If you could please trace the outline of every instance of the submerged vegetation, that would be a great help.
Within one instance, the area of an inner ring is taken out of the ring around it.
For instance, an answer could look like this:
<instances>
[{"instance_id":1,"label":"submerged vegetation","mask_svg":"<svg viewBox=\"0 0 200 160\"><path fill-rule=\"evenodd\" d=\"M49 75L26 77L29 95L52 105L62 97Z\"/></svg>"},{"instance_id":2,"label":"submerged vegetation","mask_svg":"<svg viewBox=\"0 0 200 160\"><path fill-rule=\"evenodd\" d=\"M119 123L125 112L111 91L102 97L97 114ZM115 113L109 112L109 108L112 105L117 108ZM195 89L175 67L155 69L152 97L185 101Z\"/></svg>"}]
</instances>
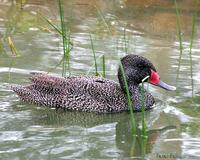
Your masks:
<instances>
[{"instance_id":1,"label":"submerged vegetation","mask_svg":"<svg viewBox=\"0 0 200 160\"><path fill-rule=\"evenodd\" d=\"M180 72L181 64L184 51L183 44L183 34L181 30L181 21L180 8L179 10L177 2L178 1L174 0L175 4L176 12L177 28L178 37L179 41L179 53L178 66L177 70L176 83L178 83ZM189 54L188 52L189 57L190 73L191 84L192 92L192 96L194 95L194 91L193 74L193 67L192 56L192 52L193 44L196 33L196 19L197 11L193 11L192 18L191 34L189 42Z\"/></svg>"}]
</instances>

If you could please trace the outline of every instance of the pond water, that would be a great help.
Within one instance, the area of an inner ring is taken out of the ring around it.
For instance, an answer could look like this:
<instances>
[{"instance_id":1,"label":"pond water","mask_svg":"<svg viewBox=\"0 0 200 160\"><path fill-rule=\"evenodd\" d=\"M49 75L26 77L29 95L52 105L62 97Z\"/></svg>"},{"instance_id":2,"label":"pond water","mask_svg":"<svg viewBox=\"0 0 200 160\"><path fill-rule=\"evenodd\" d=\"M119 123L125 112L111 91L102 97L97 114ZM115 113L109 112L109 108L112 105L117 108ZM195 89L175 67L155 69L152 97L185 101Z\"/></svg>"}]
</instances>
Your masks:
<instances>
[{"instance_id":1,"label":"pond water","mask_svg":"<svg viewBox=\"0 0 200 160\"><path fill-rule=\"evenodd\" d=\"M94 62L91 46L90 35L92 36L99 72L102 72L102 54L106 58L106 78L117 81L116 74L118 66L118 59L128 53L132 53L144 56L151 60L157 68L162 80L177 87L177 92L168 92L152 85L146 86L156 99L156 105L154 109L145 113L149 131L147 142L141 137L132 137L130 126L130 114L125 112L117 114L102 114L75 112L68 112L56 111L48 108L21 103L18 98L8 87L12 84L28 84L31 71L40 71L49 72L53 75L62 76L62 66L57 66L62 58L62 42L59 34L43 19L37 14L38 12L59 26L60 22L57 1L37 0L22 1L18 0L0 0L0 159L4 160L47 159L147 159L155 160L166 159L185 159L196 160L200 159L200 64L199 46L200 42L199 17L200 2L187 0L176 1L180 12L180 21L183 40L183 52L180 63L180 69L178 74L180 52L179 47L179 40L177 32L177 20L175 2L171 0L113 0L109 1L101 0L85 0L65 1L65 14L71 33L71 40L73 44L70 60L70 66L72 75L94 74ZM192 51L192 78L189 52L190 40L192 29L192 19L194 11L196 11L196 21L195 36ZM20 56L14 57L8 44L8 36L11 38ZM138 125L141 128L140 113L136 113Z\"/></svg>"}]
</instances>

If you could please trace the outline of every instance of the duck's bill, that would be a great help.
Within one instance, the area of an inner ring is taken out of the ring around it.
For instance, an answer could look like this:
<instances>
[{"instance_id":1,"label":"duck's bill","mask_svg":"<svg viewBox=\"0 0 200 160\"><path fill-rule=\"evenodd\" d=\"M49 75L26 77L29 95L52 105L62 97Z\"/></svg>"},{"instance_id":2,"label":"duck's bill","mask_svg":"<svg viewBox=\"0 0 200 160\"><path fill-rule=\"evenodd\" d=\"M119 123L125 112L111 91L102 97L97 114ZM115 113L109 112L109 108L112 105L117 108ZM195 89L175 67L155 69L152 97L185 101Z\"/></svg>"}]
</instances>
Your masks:
<instances>
[{"instance_id":1,"label":"duck's bill","mask_svg":"<svg viewBox=\"0 0 200 160\"><path fill-rule=\"evenodd\" d=\"M174 86L169 85L164 82L160 80L159 83L155 84L154 85L158 86L166 90L171 91L175 91L176 89L176 87Z\"/></svg>"}]
</instances>

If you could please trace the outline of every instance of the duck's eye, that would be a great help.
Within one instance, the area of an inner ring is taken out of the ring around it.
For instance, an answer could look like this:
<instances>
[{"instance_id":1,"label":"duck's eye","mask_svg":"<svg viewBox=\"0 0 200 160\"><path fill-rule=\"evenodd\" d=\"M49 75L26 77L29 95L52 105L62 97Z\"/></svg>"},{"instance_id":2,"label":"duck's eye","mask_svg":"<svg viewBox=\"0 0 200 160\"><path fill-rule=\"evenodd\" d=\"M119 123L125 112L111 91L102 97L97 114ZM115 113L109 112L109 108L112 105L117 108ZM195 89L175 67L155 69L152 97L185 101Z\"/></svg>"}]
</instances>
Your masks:
<instances>
[{"instance_id":1,"label":"duck's eye","mask_svg":"<svg viewBox=\"0 0 200 160\"><path fill-rule=\"evenodd\" d=\"M144 66L140 64L139 63L138 68L140 68L140 69L144 68Z\"/></svg>"}]
</instances>

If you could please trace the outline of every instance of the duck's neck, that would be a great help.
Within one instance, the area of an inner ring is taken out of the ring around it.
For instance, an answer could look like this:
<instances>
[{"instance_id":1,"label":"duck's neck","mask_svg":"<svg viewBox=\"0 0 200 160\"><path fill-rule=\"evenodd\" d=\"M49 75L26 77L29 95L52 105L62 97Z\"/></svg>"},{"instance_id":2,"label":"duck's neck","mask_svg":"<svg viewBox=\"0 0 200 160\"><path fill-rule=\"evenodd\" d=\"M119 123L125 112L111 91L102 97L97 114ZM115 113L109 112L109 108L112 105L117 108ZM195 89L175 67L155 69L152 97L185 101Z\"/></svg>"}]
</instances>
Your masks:
<instances>
[{"instance_id":1,"label":"duck's neck","mask_svg":"<svg viewBox=\"0 0 200 160\"><path fill-rule=\"evenodd\" d=\"M131 96L131 98L135 97L136 98L140 96L141 96L141 88L138 84L136 85L130 85L129 88L129 92Z\"/></svg>"},{"instance_id":2,"label":"duck's neck","mask_svg":"<svg viewBox=\"0 0 200 160\"><path fill-rule=\"evenodd\" d=\"M142 97L142 89L138 84L136 85L130 85L129 88L129 93L130 91L132 101L134 108L135 111L141 111L142 105L142 101L144 100L145 109L147 109L151 107L154 103L154 99L152 95L146 92L146 90L144 90L144 94L143 92L144 97Z\"/></svg>"}]
</instances>

